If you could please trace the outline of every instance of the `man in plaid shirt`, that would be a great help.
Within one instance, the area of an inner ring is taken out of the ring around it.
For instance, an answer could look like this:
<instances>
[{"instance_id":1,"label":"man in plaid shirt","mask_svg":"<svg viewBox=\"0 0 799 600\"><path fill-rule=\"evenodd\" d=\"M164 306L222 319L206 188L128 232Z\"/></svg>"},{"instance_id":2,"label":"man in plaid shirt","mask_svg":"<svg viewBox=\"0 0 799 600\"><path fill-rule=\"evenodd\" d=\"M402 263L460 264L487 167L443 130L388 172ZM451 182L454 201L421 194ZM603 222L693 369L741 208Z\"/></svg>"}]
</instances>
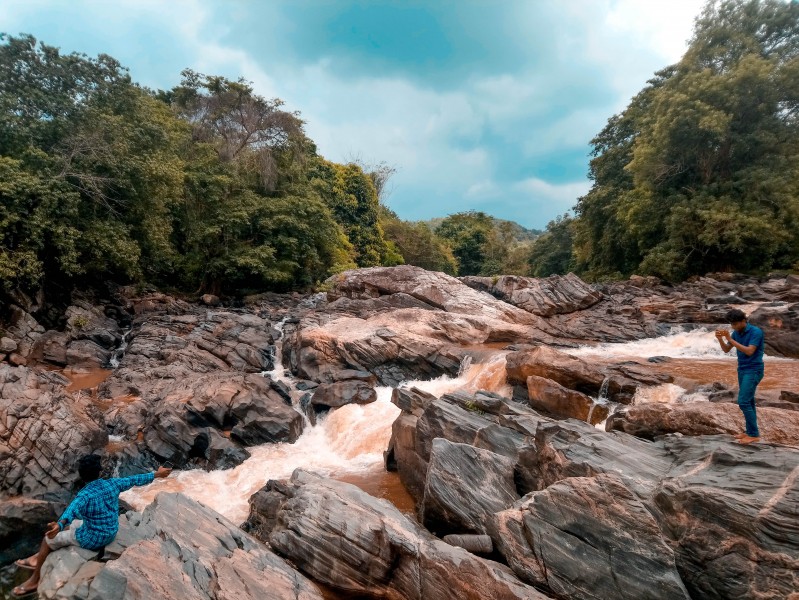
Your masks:
<instances>
[{"instance_id":1,"label":"man in plaid shirt","mask_svg":"<svg viewBox=\"0 0 799 600\"><path fill-rule=\"evenodd\" d=\"M73 545L92 550L99 549L112 542L118 530L119 498L120 493L133 487L151 483L155 477L163 478L168 476L171 470L160 466L158 471L121 478L100 479L101 459L96 455L89 455L80 460L78 469L81 477L87 484L76 496L57 522L50 524L38 554L24 560L16 561L18 566L35 570L25 583L13 589L14 596L22 596L37 590L41 567L49 552Z\"/></svg>"}]
</instances>

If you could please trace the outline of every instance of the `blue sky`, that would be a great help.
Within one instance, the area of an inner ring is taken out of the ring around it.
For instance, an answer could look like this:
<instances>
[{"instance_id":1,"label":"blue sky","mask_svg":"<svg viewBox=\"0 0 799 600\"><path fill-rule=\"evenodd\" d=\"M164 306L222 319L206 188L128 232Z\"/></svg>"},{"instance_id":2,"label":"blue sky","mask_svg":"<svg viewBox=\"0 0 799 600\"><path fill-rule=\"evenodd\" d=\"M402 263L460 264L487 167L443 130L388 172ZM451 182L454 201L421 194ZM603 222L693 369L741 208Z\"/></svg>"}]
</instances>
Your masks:
<instances>
[{"instance_id":1,"label":"blue sky","mask_svg":"<svg viewBox=\"0 0 799 600\"><path fill-rule=\"evenodd\" d=\"M183 68L251 80L260 95L283 98L288 109L301 111L308 133L324 156L335 161L385 162L397 168L386 203L404 219L426 219L475 208L537 229L572 206L590 186L587 176L589 141L615 112L619 112L655 71L681 58L702 0L495 0L439 0L395 2L333 0L122 0L110 1L4 0L0 5L0 31L15 34L25 32L67 52L108 53L130 68L134 80L154 88L169 88L178 83Z\"/></svg>"}]
</instances>

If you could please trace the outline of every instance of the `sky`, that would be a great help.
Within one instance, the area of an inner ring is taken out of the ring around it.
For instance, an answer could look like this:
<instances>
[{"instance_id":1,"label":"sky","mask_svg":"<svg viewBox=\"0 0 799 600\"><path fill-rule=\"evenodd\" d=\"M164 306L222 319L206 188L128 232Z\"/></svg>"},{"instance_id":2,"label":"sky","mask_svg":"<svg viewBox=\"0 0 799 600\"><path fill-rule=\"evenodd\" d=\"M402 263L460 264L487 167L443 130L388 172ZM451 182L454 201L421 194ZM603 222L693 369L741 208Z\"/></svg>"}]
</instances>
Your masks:
<instances>
[{"instance_id":1,"label":"sky","mask_svg":"<svg viewBox=\"0 0 799 600\"><path fill-rule=\"evenodd\" d=\"M402 219L427 219L475 209L537 229L570 209L591 185L587 177L591 139L641 89L654 72L681 59L704 0L429 0L425 1L277 0L5 0L0 3L0 33L29 33L64 52L112 55L128 68L134 81L158 90L178 85L183 68L252 81L257 94L283 99L286 109L300 112L307 132L325 158L338 162L385 163L395 168L385 201Z\"/></svg>"}]
</instances>

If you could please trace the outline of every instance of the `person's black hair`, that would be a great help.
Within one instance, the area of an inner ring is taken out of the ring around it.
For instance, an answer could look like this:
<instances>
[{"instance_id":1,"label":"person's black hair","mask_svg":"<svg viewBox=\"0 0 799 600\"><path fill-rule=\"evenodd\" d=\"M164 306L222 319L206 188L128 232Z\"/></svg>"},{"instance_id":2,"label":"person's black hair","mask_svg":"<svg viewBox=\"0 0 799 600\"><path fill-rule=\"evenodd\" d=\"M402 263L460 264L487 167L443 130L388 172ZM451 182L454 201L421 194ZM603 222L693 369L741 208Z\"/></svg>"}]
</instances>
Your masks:
<instances>
[{"instance_id":1,"label":"person's black hair","mask_svg":"<svg viewBox=\"0 0 799 600\"><path fill-rule=\"evenodd\" d=\"M95 454L91 454L81 458L78 463L78 472L82 480L86 483L99 479L102 468L101 456Z\"/></svg>"},{"instance_id":2,"label":"person's black hair","mask_svg":"<svg viewBox=\"0 0 799 600\"><path fill-rule=\"evenodd\" d=\"M739 309L732 309L726 313L726 319L729 324L745 321L747 318L745 313Z\"/></svg>"}]
</instances>

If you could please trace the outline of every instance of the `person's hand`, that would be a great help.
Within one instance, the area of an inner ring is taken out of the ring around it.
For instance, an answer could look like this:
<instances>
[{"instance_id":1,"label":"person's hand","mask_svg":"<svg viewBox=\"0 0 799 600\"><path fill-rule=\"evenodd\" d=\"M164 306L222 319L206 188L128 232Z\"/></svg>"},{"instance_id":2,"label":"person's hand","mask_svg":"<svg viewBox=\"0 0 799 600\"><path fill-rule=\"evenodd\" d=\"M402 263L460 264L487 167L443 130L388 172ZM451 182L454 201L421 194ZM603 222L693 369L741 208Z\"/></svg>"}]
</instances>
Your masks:
<instances>
[{"instance_id":1,"label":"person's hand","mask_svg":"<svg viewBox=\"0 0 799 600\"><path fill-rule=\"evenodd\" d=\"M729 341L730 339L730 332L727 330L721 330L721 336L727 340Z\"/></svg>"},{"instance_id":2,"label":"person's hand","mask_svg":"<svg viewBox=\"0 0 799 600\"><path fill-rule=\"evenodd\" d=\"M157 471L156 471L154 476L157 478L164 478L168 477L172 470L171 468L167 468L162 466L160 466Z\"/></svg>"},{"instance_id":3,"label":"person's hand","mask_svg":"<svg viewBox=\"0 0 799 600\"><path fill-rule=\"evenodd\" d=\"M60 530L59 525L55 522L48 523L48 528L46 532L46 538L52 539L58 534Z\"/></svg>"}]
</instances>

